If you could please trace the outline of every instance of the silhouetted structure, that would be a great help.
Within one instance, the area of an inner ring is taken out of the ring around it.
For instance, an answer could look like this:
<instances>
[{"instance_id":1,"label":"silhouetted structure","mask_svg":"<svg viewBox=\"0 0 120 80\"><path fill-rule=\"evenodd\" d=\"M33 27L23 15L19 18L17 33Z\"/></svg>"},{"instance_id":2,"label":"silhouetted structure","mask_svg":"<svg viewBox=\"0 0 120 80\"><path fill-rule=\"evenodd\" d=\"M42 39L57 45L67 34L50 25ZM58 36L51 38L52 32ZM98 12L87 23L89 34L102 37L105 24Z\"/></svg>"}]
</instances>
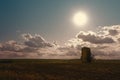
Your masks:
<instances>
[{"instance_id":1,"label":"silhouetted structure","mask_svg":"<svg viewBox=\"0 0 120 80\"><path fill-rule=\"evenodd\" d=\"M90 48L86 47L83 47L82 50L81 57L81 61L84 63L90 63L92 59L91 52Z\"/></svg>"}]
</instances>

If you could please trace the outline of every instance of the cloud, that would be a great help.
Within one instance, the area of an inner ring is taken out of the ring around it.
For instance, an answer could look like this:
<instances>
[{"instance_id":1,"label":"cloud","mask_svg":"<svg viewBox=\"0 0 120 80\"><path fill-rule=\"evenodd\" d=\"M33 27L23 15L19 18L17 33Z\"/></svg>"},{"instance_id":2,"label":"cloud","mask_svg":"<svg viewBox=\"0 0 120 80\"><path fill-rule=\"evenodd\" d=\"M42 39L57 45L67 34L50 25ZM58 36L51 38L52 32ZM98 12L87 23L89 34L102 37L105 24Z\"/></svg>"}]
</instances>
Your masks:
<instances>
[{"instance_id":1,"label":"cloud","mask_svg":"<svg viewBox=\"0 0 120 80\"><path fill-rule=\"evenodd\" d=\"M45 41L45 39L39 35L35 35L33 36L30 34L23 34L22 36L25 41L24 44L30 47L37 47L41 48L46 47L53 47L54 45Z\"/></svg>"},{"instance_id":2,"label":"cloud","mask_svg":"<svg viewBox=\"0 0 120 80\"><path fill-rule=\"evenodd\" d=\"M1 44L0 50L3 51L13 51L17 52L18 51L24 47L25 46L21 45L15 41L13 40L9 40L11 41L8 41L4 43Z\"/></svg>"},{"instance_id":3,"label":"cloud","mask_svg":"<svg viewBox=\"0 0 120 80\"><path fill-rule=\"evenodd\" d=\"M52 49L55 49L53 50L57 49L56 48L54 44L55 43L50 43L45 40L44 38L39 35L35 35L33 36L30 34L22 34L22 37L24 41L22 42L18 42L13 40L7 41L3 43L0 43L0 56L1 54L0 58L41 58L43 55L50 54L52 53ZM51 50L50 48L51 48L52 48Z\"/></svg>"},{"instance_id":4,"label":"cloud","mask_svg":"<svg viewBox=\"0 0 120 80\"><path fill-rule=\"evenodd\" d=\"M25 54L20 52L7 51L0 51L0 59L10 59L21 58L25 58Z\"/></svg>"},{"instance_id":5,"label":"cloud","mask_svg":"<svg viewBox=\"0 0 120 80\"><path fill-rule=\"evenodd\" d=\"M114 26L109 26L101 27L99 32L103 35L111 37L114 39L116 39L120 36L119 32L120 34L120 25L112 25Z\"/></svg>"},{"instance_id":6,"label":"cloud","mask_svg":"<svg viewBox=\"0 0 120 80\"><path fill-rule=\"evenodd\" d=\"M95 44L101 44L110 43L114 43L114 40L110 37L104 36L100 36L100 35L93 32L85 32L81 31L77 34L77 38L82 39L84 41L85 41Z\"/></svg>"},{"instance_id":7,"label":"cloud","mask_svg":"<svg viewBox=\"0 0 120 80\"><path fill-rule=\"evenodd\" d=\"M118 34L118 31L116 30L109 30L109 35L110 35L114 36Z\"/></svg>"},{"instance_id":8,"label":"cloud","mask_svg":"<svg viewBox=\"0 0 120 80\"><path fill-rule=\"evenodd\" d=\"M92 51L92 53L95 57L97 59L120 59L120 44L119 46L120 40L120 25L114 25L112 26L106 26L100 27L98 31L87 31L89 32L80 31L76 36L76 38L72 38L68 43L65 44L69 44L67 45L72 46L76 47L78 50L82 50L80 49L85 46L87 47L90 47Z\"/></svg>"},{"instance_id":9,"label":"cloud","mask_svg":"<svg viewBox=\"0 0 120 80\"><path fill-rule=\"evenodd\" d=\"M52 59L70 59L78 57L77 55L79 55L79 54L75 48L73 48L65 46L64 47L60 46L55 42L51 43L46 41L43 37L39 35L23 34L22 35L23 40L22 42L18 42L13 40L7 41L3 43L0 43L0 58L34 58L49 59L47 58Z\"/></svg>"},{"instance_id":10,"label":"cloud","mask_svg":"<svg viewBox=\"0 0 120 80\"><path fill-rule=\"evenodd\" d=\"M59 47L58 50L63 53L65 53L61 55L68 56L78 56L79 58L80 53L81 52L77 49L73 47L67 46L63 46L65 47Z\"/></svg>"},{"instance_id":11,"label":"cloud","mask_svg":"<svg viewBox=\"0 0 120 80\"><path fill-rule=\"evenodd\" d=\"M116 25L112 26L106 26L100 27L98 31L92 31L84 32L86 31L81 31L73 38L67 41L64 46L61 46L55 42L49 42L46 40L40 35L34 34L36 35L26 34L22 34L22 38L23 40L22 42L13 40L5 41L7 42L0 43L0 58L32 58L49 59L79 59L81 55L81 48L85 46L91 48L92 53L96 59L120 59L120 44L119 46L120 40L120 25ZM55 41L54 39L53 41Z\"/></svg>"},{"instance_id":12,"label":"cloud","mask_svg":"<svg viewBox=\"0 0 120 80\"><path fill-rule=\"evenodd\" d=\"M92 48L92 52L94 55L96 59L120 59L120 54L118 53L120 53L119 49L120 49L118 45L115 44L106 46L105 45L103 46L99 46Z\"/></svg>"}]
</instances>

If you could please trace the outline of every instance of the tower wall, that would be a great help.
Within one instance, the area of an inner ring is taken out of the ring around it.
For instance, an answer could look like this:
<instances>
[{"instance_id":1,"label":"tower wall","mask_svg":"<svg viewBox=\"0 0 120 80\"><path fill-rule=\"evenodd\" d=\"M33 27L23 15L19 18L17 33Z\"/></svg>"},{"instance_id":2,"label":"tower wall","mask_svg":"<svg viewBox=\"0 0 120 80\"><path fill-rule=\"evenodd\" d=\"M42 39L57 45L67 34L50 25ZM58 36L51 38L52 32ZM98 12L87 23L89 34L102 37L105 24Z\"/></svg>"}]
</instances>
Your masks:
<instances>
[{"instance_id":1,"label":"tower wall","mask_svg":"<svg viewBox=\"0 0 120 80\"><path fill-rule=\"evenodd\" d=\"M83 47L82 50L81 57L81 61L84 63L90 63L92 58L91 57L91 52L90 48L86 47Z\"/></svg>"}]
</instances>

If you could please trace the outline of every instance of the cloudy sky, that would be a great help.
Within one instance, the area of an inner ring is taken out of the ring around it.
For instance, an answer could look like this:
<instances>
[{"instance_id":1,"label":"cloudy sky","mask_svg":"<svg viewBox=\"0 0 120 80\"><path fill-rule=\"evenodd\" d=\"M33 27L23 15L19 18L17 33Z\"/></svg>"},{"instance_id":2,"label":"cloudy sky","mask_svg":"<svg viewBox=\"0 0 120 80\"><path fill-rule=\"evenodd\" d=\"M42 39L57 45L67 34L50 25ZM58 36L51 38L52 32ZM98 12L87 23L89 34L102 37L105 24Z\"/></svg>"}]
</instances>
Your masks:
<instances>
[{"instance_id":1,"label":"cloudy sky","mask_svg":"<svg viewBox=\"0 0 120 80\"><path fill-rule=\"evenodd\" d=\"M52 58L59 59L57 58L71 59L75 58L80 58L81 48L81 47L85 46L90 47L95 58L100 59L120 59L120 9L119 11L120 5L119 6L120 0L0 0L0 58ZM80 11L81 11L85 12L88 18L88 20L86 24L79 27L76 27L76 26L72 21L74 14L75 14Z\"/></svg>"}]
</instances>

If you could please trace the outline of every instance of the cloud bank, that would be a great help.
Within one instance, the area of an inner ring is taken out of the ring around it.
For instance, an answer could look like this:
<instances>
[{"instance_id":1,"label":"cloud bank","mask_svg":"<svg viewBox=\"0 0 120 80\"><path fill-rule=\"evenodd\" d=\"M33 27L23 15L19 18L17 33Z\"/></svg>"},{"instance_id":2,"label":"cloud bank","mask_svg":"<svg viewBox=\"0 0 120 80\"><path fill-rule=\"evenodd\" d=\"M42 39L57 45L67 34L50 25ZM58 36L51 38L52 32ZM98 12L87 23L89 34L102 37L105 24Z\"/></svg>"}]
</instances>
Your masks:
<instances>
[{"instance_id":1,"label":"cloud bank","mask_svg":"<svg viewBox=\"0 0 120 80\"><path fill-rule=\"evenodd\" d=\"M91 31L86 32L82 31L81 31L75 36L77 37L68 41L71 43L68 43L76 47L80 47L80 48L84 46L90 47L92 50L92 52L95 57L95 58L100 59L120 59L120 25L115 25L113 26L108 26L100 27L98 31L95 32Z\"/></svg>"},{"instance_id":2,"label":"cloud bank","mask_svg":"<svg viewBox=\"0 0 120 80\"><path fill-rule=\"evenodd\" d=\"M61 46L57 44L54 41L53 43L49 42L42 37L42 36L37 34L33 35L29 34L31 33L23 34L21 35L23 42L12 40L7 41L2 43L0 43L0 58L30 58L47 59L76 59L80 58L81 54L81 49L83 46L90 47L95 58L98 59L120 59L120 25L115 25L113 26L109 26L99 27L99 30L95 32L94 31L90 31L84 32L86 31L81 31L73 38L69 40L65 44L65 46Z\"/></svg>"},{"instance_id":3,"label":"cloud bank","mask_svg":"<svg viewBox=\"0 0 120 80\"><path fill-rule=\"evenodd\" d=\"M58 48L58 46L55 42L51 43L45 40L42 36L35 34L36 35L32 35L28 33L26 34L22 34L22 36L23 42L19 42L12 40L2 43L0 43L0 58L3 58L1 59L6 58L31 58L46 59L59 59L63 58L66 59L77 58L79 54L77 51L77 49L69 47L70 46L63 46L65 47L59 46Z\"/></svg>"}]
</instances>

